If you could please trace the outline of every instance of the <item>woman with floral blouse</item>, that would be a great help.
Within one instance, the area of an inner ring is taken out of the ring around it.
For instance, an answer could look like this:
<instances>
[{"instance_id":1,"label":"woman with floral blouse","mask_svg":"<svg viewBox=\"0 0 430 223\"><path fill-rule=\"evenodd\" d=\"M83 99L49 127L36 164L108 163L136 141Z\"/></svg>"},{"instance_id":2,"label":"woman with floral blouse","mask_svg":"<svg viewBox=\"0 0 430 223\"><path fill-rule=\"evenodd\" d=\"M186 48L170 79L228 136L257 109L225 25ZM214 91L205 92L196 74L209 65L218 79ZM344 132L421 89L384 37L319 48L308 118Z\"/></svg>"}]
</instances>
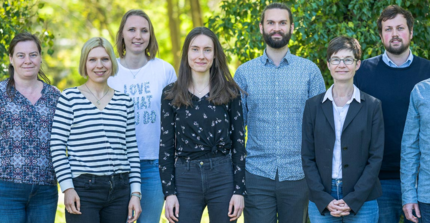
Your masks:
<instances>
[{"instance_id":1,"label":"woman with floral blouse","mask_svg":"<svg viewBox=\"0 0 430 223\"><path fill-rule=\"evenodd\" d=\"M194 223L200 222L203 210L207 205L211 222L236 222L244 209L245 181L244 177L246 152L244 145L244 130L240 94L241 90L234 81L228 69L225 55L215 34L210 30L204 27L199 27L192 30L187 36L183 47L182 58L177 82L169 85L163 90L161 113L161 132L159 161L163 192L166 198L165 215L169 222Z\"/></svg>"},{"instance_id":2,"label":"woman with floral blouse","mask_svg":"<svg viewBox=\"0 0 430 223\"><path fill-rule=\"evenodd\" d=\"M41 69L42 60L41 55L41 45L39 40L36 36L29 33L19 33L12 39L9 49L9 78L0 82L0 222L54 223L58 197L57 183L51 159L49 142L53 120L53 116L60 93L58 89L50 85L47 77Z\"/></svg>"}]
</instances>

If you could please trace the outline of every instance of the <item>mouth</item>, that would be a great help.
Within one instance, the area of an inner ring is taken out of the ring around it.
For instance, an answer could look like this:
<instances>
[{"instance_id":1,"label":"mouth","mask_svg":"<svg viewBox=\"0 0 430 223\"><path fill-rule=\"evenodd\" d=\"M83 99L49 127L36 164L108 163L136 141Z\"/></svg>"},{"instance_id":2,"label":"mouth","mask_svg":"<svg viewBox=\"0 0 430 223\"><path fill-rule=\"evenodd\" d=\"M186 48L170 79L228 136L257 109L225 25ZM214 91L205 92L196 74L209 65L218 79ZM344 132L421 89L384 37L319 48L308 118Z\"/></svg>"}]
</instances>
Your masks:
<instances>
[{"instance_id":1,"label":"mouth","mask_svg":"<svg viewBox=\"0 0 430 223\"><path fill-rule=\"evenodd\" d=\"M98 76L102 76L108 71L94 71L94 74Z\"/></svg>"},{"instance_id":2,"label":"mouth","mask_svg":"<svg viewBox=\"0 0 430 223\"><path fill-rule=\"evenodd\" d=\"M208 63L201 62L197 62L194 64L201 66L203 66L207 64Z\"/></svg>"},{"instance_id":3,"label":"mouth","mask_svg":"<svg viewBox=\"0 0 430 223\"><path fill-rule=\"evenodd\" d=\"M389 42L391 43L396 44L402 43L402 40L400 39L393 39Z\"/></svg>"},{"instance_id":4,"label":"mouth","mask_svg":"<svg viewBox=\"0 0 430 223\"><path fill-rule=\"evenodd\" d=\"M133 45L139 46L143 45L143 42L132 42Z\"/></svg>"}]
</instances>

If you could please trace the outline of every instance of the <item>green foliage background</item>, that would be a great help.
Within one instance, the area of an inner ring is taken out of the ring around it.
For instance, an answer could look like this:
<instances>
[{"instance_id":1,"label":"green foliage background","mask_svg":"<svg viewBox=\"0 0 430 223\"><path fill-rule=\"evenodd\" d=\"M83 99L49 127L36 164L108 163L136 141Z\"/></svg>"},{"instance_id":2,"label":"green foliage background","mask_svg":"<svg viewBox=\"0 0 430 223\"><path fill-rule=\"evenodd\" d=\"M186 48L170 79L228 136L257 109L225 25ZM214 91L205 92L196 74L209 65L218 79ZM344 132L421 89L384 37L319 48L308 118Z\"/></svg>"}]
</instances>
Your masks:
<instances>
[{"instance_id":1,"label":"green foliage background","mask_svg":"<svg viewBox=\"0 0 430 223\"><path fill-rule=\"evenodd\" d=\"M410 11L415 18L414 33L411 48L414 54L425 58L430 59L430 19L429 15L430 7L429 0L411 0L407 1L397 0L282 0L277 2L284 2L290 7L292 11L295 28L289 47L293 54L310 59L318 65L322 72L327 85L331 84L332 80L326 64L326 47L331 39L340 35L350 36L358 39L363 49L363 60L383 53L383 46L379 38L376 21L383 9L389 5L396 4ZM265 6L276 1L268 0L225 0L221 2L221 12L211 16L208 21L208 25L220 38L229 57L237 56L238 60L242 63L261 55L265 46L259 29L260 15Z\"/></svg>"}]
</instances>

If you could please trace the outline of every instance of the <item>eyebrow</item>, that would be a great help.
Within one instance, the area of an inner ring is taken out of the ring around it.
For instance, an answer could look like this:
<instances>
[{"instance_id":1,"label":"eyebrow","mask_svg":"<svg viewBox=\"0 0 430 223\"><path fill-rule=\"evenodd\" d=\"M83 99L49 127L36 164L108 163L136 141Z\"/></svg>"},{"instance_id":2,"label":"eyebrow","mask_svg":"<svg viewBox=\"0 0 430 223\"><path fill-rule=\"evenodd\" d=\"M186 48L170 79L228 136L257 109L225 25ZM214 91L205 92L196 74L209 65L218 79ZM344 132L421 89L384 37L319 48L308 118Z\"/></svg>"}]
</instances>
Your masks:
<instances>
[{"instance_id":1,"label":"eyebrow","mask_svg":"<svg viewBox=\"0 0 430 223\"><path fill-rule=\"evenodd\" d=\"M205 46L202 48L214 48L211 46ZM194 45L189 46L192 47L196 47L200 48L200 46Z\"/></svg>"},{"instance_id":2,"label":"eyebrow","mask_svg":"<svg viewBox=\"0 0 430 223\"><path fill-rule=\"evenodd\" d=\"M34 52L29 52L29 54L36 53L40 53L37 51L32 51ZM26 54L23 52L16 52L16 54Z\"/></svg>"},{"instance_id":3,"label":"eyebrow","mask_svg":"<svg viewBox=\"0 0 430 223\"><path fill-rule=\"evenodd\" d=\"M267 22L275 22L277 21L273 20L268 19ZM281 20L278 22L288 22L288 20Z\"/></svg>"}]
</instances>

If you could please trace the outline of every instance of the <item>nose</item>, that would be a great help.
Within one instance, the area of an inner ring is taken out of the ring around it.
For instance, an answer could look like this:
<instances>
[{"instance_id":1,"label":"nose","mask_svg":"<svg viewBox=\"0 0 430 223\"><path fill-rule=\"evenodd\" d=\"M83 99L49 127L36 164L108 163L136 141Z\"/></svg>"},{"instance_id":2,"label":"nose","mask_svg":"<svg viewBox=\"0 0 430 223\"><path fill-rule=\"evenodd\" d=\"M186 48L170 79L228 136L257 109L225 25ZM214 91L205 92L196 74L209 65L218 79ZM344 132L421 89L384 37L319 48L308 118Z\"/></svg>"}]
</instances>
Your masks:
<instances>
[{"instance_id":1,"label":"nose","mask_svg":"<svg viewBox=\"0 0 430 223\"><path fill-rule=\"evenodd\" d=\"M203 59L204 57L204 49L203 49L199 51L199 55L198 55L200 59Z\"/></svg>"},{"instance_id":2,"label":"nose","mask_svg":"<svg viewBox=\"0 0 430 223\"><path fill-rule=\"evenodd\" d=\"M275 28L276 31L280 30L279 29L279 23L276 23L274 28Z\"/></svg>"},{"instance_id":3,"label":"nose","mask_svg":"<svg viewBox=\"0 0 430 223\"><path fill-rule=\"evenodd\" d=\"M141 39L142 37L142 33L139 31L137 31L135 37L137 39Z\"/></svg>"},{"instance_id":4,"label":"nose","mask_svg":"<svg viewBox=\"0 0 430 223\"><path fill-rule=\"evenodd\" d=\"M29 56L25 56L24 61L24 63L28 64L31 63L30 56L28 55Z\"/></svg>"},{"instance_id":5,"label":"nose","mask_svg":"<svg viewBox=\"0 0 430 223\"><path fill-rule=\"evenodd\" d=\"M338 67L345 67L346 65L344 60L341 60L339 64L338 63Z\"/></svg>"},{"instance_id":6,"label":"nose","mask_svg":"<svg viewBox=\"0 0 430 223\"><path fill-rule=\"evenodd\" d=\"M99 68L103 67L103 65L101 61L102 60L97 60L96 67Z\"/></svg>"}]
</instances>

